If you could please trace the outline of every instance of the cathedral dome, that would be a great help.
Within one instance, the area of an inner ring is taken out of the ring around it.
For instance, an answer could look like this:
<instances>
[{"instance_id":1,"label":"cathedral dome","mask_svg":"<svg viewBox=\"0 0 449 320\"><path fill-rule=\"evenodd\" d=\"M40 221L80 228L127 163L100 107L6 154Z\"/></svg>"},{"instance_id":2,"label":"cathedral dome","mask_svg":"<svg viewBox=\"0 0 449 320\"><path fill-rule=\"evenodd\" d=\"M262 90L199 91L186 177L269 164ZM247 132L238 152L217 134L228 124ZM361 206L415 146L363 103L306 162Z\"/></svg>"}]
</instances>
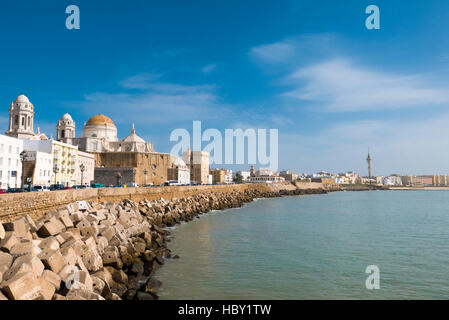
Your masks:
<instances>
[{"instance_id":1,"label":"cathedral dome","mask_svg":"<svg viewBox=\"0 0 449 320\"><path fill-rule=\"evenodd\" d=\"M65 113L61 118L60 120L71 121L73 121L72 117L69 115L71 114Z\"/></svg>"},{"instance_id":2,"label":"cathedral dome","mask_svg":"<svg viewBox=\"0 0 449 320\"><path fill-rule=\"evenodd\" d=\"M108 117L104 115L100 114L92 117L88 120L85 126L92 126L105 125L109 125L115 127L115 125L112 120Z\"/></svg>"},{"instance_id":3,"label":"cathedral dome","mask_svg":"<svg viewBox=\"0 0 449 320\"><path fill-rule=\"evenodd\" d=\"M31 102L29 100L25 95L21 94L23 95L19 95L16 99L15 102L18 103L23 103L27 104Z\"/></svg>"},{"instance_id":4,"label":"cathedral dome","mask_svg":"<svg viewBox=\"0 0 449 320\"><path fill-rule=\"evenodd\" d=\"M172 158L172 164L174 167L185 168L187 167L184 161L178 157L174 156Z\"/></svg>"}]
</instances>

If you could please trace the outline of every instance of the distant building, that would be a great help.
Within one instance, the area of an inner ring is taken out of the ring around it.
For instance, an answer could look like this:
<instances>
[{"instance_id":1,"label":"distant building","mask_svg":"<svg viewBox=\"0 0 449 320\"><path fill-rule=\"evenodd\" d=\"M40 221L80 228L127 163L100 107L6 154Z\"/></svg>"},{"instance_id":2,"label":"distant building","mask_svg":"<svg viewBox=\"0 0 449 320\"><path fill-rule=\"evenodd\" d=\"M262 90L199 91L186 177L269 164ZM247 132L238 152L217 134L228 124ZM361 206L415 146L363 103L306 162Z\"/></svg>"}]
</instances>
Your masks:
<instances>
[{"instance_id":1,"label":"distant building","mask_svg":"<svg viewBox=\"0 0 449 320\"><path fill-rule=\"evenodd\" d=\"M172 157L172 168L168 168L168 180L175 181L177 181L179 184L186 185L190 184L190 171L189 169L183 160L177 157L173 156Z\"/></svg>"},{"instance_id":2,"label":"distant building","mask_svg":"<svg viewBox=\"0 0 449 320\"><path fill-rule=\"evenodd\" d=\"M208 152L202 151L193 151L189 150L183 152L182 158L185 163L190 170L190 177L191 183L198 184L209 184L209 160L210 156Z\"/></svg>"},{"instance_id":3,"label":"distant building","mask_svg":"<svg viewBox=\"0 0 449 320\"><path fill-rule=\"evenodd\" d=\"M230 184L233 182L232 171L233 170L221 169L212 169L211 168L210 173L212 176L212 183L215 184Z\"/></svg>"},{"instance_id":4,"label":"distant building","mask_svg":"<svg viewBox=\"0 0 449 320\"><path fill-rule=\"evenodd\" d=\"M268 168L261 168L255 172L255 176L274 176L278 173Z\"/></svg>"},{"instance_id":5,"label":"distant building","mask_svg":"<svg viewBox=\"0 0 449 320\"><path fill-rule=\"evenodd\" d=\"M51 178L53 173L53 157L51 153L34 150L35 151L25 151L24 164L25 171L24 180L25 184L50 186L51 182Z\"/></svg>"},{"instance_id":6,"label":"distant building","mask_svg":"<svg viewBox=\"0 0 449 320\"><path fill-rule=\"evenodd\" d=\"M406 176L401 176L401 182L403 186L411 186L412 184L412 176L408 175Z\"/></svg>"},{"instance_id":7,"label":"distant building","mask_svg":"<svg viewBox=\"0 0 449 320\"><path fill-rule=\"evenodd\" d=\"M168 179L168 169L172 168L172 155L163 153L119 152L104 152L95 154L96 160L96 166L94 174L94 182L106 185L118 185L122 184L133 185L131 184L143 185L151 183L155 185L163 185Z\"/></svg>"},{"instance_id":8,"label":"distant building","mask_svg":"<svg viewBox=\"0 0 449 320\"><path fill-rule=\"evenodd\" d=\"M402 181L400 176L389 176L385 177L382 177L381 184L387 186L400 186L402 185Z\"/></svg>"},{"instance_id":9,"label":"distant building","mask_svg":"<svg viewBox=\"0 0 449 320\"><path fill-rule=\"evenodd\" d=\"M224 169L210 169L210 173L212 176L212 183L215 184L223 184L225 179L225 174L226 170Z\"/></svg>"},{"instance_id":10,"label":"distant building","mask_svg":"<svg viewBox=\"0 0 449 320\"><path fill-rule=\"evenodd\" d=\"M434 176L430 175L426 175L422 176L413 176L412 179L412 185L415 186L429 186L433 185L434 181Z\"/></svg>"},{"instance_id":11,"label":"distant building","mask_svg":"<svg viewBox=\"0 0 449 320\"><path fill-rule=\"evenodd\" d=\"M255 175L257 176L251 177L249 178L249 182L252 183L274 183L285 182L285 179L282 177L274 175Z\"/></svg>"},{"instance_id":12,"label":"distant building","mask_svg":"<svg viewBox=\"0 0 449 320\"><path fill-rule=\"evenodd\" d=\"M7 137L9 136L0 135L0 189L16 188L20 188L22 185L21 176L22 178L22 164L20 159L20 155L23 150L23 141L15 138Z\"/></svg>"},{"instance_id":13,"label":"distant building","mask_svg":"<svg viewBox=\"0 0 449 320\"><path fill-rule=\"evenodd\" d=\"M61 184L65 186L72 186L77 183L76 171L76 167L78 155L78 147L73 145L53 140L23 140L24 150L27 151L35 151L52 154L53 167L52 169L51 184Z\"/></svg>"},{"instance_id":14,"label":"distant building","mask_svg":"<svg viewBox=\"0 0 449 320\"><path fill-rule=\"evenodd\" d=\"M251 176L251 172L249 171L237 171L234 175L235 178L235 175L240 174L242 177L243 182L247 182Z\"/></svg>"},{"instance_id":15,"label":"distant building","mask_svg":"<svg viewBox=\"0 0 449 320\"><path fill-rule=\"evenodd\" d=\"M90 185L94 181L95 161L95 155L93 154L81 151L78 151L78 155L76 167L76 185Z\"/></svg>"},{"instance_id":16,"label":"distant building","mask_svg":"<svg viewBox=\"0 0 449 320\"><path fill-rule=\"evenodd\" d=\"M285 171L280 172L279 176L283 177L285 180L286 181L292 182L297 180L298 176L298 175L291 171L287 170Z\"/></svg>"}]
</instances>

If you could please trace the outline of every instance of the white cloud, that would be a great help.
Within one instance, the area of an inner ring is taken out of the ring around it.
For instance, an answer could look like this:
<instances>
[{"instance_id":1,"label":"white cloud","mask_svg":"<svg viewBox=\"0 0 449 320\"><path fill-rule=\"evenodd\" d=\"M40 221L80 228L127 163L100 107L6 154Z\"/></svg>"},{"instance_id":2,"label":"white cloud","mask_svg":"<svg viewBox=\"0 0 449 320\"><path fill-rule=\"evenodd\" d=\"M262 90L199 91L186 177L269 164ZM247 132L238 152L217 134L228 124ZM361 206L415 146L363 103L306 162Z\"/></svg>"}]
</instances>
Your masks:
<instances>
[{"instance_id":1,"label":"white cloud","mask_svg":"<svg viewBox=\"0 0 449 320\"><path fill-rule=\"evenodd\" d=\"M326 170L337 172L355 170L362 174L367 175L366 164L365 160L368 148L371 149L373 160L373 173L377 175L385 175L394 173L405 174L449 174L449 139L449 114L415 121L393 120L386 121L370 120L356 121L339 123L314 135L288 134L280 133L279 143L280 147L280 168L291 168L301 172L315 172L321 170Z\"/></svg>"},{"instance_id":2,"label":"white cloud","mask_svg":"<svg viewBox=\"0 0 449 320\"><path fill-rule=\"evenodd\" d=\"M324 62L310 66L300 68L288 77L286 82L296 86L294 90L287 92L285 96L308 102L315 102L318 107L332 112L378 110L414 107L429 107L449 103L449 90L435 84L430 80L420 75L401 75L371 70L355 66L347 60L338 59Z\"/></svg>"},{"instance_id":3,"label":"white cloud","mask_svg":"<svg viewBox=\"0 0 449 320\"><path fill-rule=\"evenodd\" d=\"M222 103L220 98L216 93L215 85L184 85L160 81L161 75L141 74L123 80L118 84L124 89L125 93L112 93L98 92L85 95L85 100L78 104L89 114L93 109L97 113L101 112L109 115L114 121L127 123L134 122L144 124L177 124L188 121L197 120L222 119L229 114L229 106ZM138 91L128 92L133 89Z\"/></svg>"},{"instance_id":4,"label":"white cloud","mask_svg":"<svg viewBox=\"0 0 449 320\"><path fill-rule=\"evenodd\" d=\"M346 60L339 60L328 61L299 69L289 76L286 82L294 85L295 89L283 95L300 100L315 103L320 108L333 112L356 111L395 109L413 107L430 107L449 103L449 89L436 85L430 80L420 75L400 75L392 73L381 72L355 66Z\"/></svg>"},{"instance_id":5,"label":"white cloud","mask_svg":"<svg viewBox=\"0 0 449 320\"><path fill-rule=\"evenodd\" d=\"M253 57L260 60L273 63L278 62L284 62L290 59L294 56L295 52L295 47L291 44L287 42L278 42L276 43L258 46L251 49L249 54Z\"/></svg>"}]
</instances>

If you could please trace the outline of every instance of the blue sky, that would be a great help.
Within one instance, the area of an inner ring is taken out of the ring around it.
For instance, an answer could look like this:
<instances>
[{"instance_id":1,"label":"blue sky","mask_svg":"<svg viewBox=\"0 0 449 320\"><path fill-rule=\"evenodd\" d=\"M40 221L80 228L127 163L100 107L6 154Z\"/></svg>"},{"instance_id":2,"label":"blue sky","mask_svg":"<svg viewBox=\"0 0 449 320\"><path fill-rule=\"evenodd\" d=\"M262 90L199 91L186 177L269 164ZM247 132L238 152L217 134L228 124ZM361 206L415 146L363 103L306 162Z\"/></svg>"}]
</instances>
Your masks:
<instances>
[{"instance_id":1,"label":"blue sky","mask_svg":"<svg viewBox=\"0 0 449 320\"><path fill-rule=\"evenodd\" d=\"M111 117L118 127L120 137L127 136L134 121L139 135L153 143L157 151L169 152L174 143L169 141L170 132L178 127L192 131L192 121L201 119L204 129L216 128L224 132L224 128L279 128L279 168L302 172L355 170L366 175L365 157L369 146L372 152L374 174L419 174L434 173L449 174L449 45L448 32L449 5L447 1L254 1L156 1L140 0L118 1L44 1L4 0L0 5L0 35L2 46L0 58L0 127L7 131L8 105L21 93L26 94L35 106L35 125L48 135L55 135L56 121L68 111L77 123L77 135L81 134L83 123L93 114L104 113ZM81 13L81 30L65 29L65 8L71 4L79 5ZM380 8L382 30L367 30L365 8L373 3Z\"/></svg>"}]
</instances>

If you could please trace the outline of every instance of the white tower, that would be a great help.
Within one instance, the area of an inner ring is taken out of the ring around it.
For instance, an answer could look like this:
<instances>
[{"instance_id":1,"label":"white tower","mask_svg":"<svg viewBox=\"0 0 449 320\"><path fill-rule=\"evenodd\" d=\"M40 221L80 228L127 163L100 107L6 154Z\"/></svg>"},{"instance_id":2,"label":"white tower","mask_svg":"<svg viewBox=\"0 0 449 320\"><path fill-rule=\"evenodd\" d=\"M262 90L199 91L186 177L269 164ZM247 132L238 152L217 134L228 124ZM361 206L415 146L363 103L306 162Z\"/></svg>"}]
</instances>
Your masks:
<instances>
[{"instance_id":1,"label":"white tower","mask_svg":"<svg viewBox=\"0 0 449 320\"><path fill-rule=\"evenodd\" d=\"M33 130L34 120L34 107L26 96L22 94L10 105L9 114L9 129L5 134L11 137L22 139L27 139L31 138L35 135Z\"/></svg>"},{"instance_id":2,"label":"white tower","mask_svg":"<svg viewBox=\"0 0 449 320\"><path fill-rule=\"evenodd\" d=\"M76 128L75 123L72 118L68 113L65 113L58 122L57 125L57 136L56 134L57 141L60 141L65 143L72 144L72 139L75 138L75 134Z\"/></svg>"}]
</instances>

